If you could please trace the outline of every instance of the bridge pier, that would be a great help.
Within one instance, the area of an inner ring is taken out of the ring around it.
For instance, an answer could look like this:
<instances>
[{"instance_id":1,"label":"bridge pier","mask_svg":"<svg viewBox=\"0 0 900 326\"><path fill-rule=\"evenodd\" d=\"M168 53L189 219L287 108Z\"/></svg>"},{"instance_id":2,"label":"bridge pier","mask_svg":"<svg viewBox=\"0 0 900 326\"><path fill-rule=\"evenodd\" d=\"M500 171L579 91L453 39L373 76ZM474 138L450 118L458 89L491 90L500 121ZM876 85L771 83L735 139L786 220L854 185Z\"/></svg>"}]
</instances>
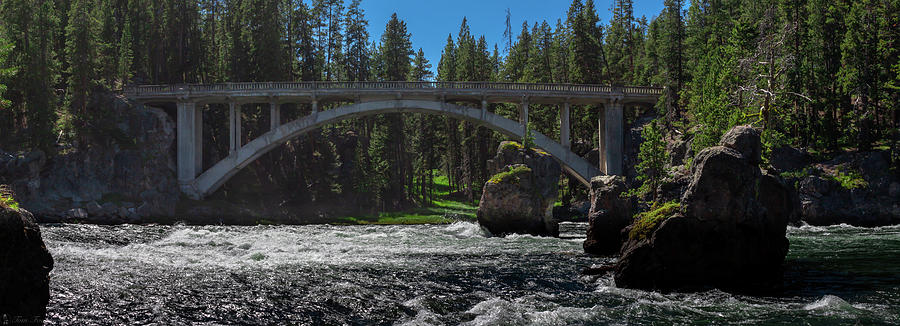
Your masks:
<instances>
[{"instance_id":1,"label":"bridge pier","mask_svg":"<svg viewBox=\"0 0 900 326\"><path fill-rule=\"evenodd\" d=\"M529 112L529 105L527 97L523 97L522 101L520 105L520 122L522 125L522 133L523 137L522 141L522 145L525 146L528 136Z\"/></svg>"},{"instance_id":2,"label":"bridge pier","mask_svg":"<svg viewBox=\"0 0 900 326\"><path fill-rule=\"evenodd\" d=\"M623 112L624 106L621 99L614 99L607 102L610 104L600 113L601 119L599 126L602 145L600 150L601 158L601 171L608 175L624 175L623 167L624 133L624 129Z\"/></svg>"},{"instance_id":3,"label":"bridge pier","mask_svg":"<svg viewBox=\"0 0 900 326\"><path fill-rule=\"evenodd\" d=\"M273 101L274 102L270 102L270 130L274 130L276 129L281 125L280 120L280 105L277 103Z\"/></svg>"},{"instance_id":4,"label":"bridge pier","mask_svg":"<svg viewBox=\"0 0 900 326\"><path fill-rule=\"evenodd\" d=\"M565 102L562 109L559 114L560 116L560 142L563 147L567 149L571 149L570 123L570 102Z\"/></svg>"},{"instance_id":5,"label":"bridge pier","mask_svg":"<svg viewBox=\"0 0 900 326\"><path fill-rule=\"evenodd\" d=\"M177 104L177 148L178 152L177 157L178 178L179 184L183 187L191 183L202 169L202 111L198 109L195 102L179 101Z\"/></svg>"},{"instance_id":6,"label":"bridge pier","mask_svg":"<svg viewBox=\"0 0 900 326\"><path fill-rule=\"evenodd\" d=\"M241 109L239 105L234 101L229 101L229 154L233 154L242 146L241 141Z\"/></svg>"}]
</instances>

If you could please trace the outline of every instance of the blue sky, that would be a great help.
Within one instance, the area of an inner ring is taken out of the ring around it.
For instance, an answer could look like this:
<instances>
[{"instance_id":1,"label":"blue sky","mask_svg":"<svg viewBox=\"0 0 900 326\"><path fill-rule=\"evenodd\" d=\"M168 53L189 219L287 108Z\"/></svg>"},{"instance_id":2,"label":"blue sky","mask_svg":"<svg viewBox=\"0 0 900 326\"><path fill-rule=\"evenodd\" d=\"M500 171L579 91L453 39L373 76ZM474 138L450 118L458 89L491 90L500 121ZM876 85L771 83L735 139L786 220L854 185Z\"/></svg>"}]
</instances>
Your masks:
<instances>
[{"instance_id":1,"label":"blue sky","mask_svg":"<svg viewBox=\"0 0 900 326\"><path fill-rule=\"evenodd\" d=\"M463 16L467 17L472 33L476 37L484 35L491 49L495 43L500 47L501 55L505 44L502 40L506 11L509 7L511 14L511 23L516 36L521 29L522 22L527 20L531 24L545 20L552 26L567 13L571 0L457 0L443 1L421 0L363 0L362 5L369 23L370 38L378 41L392 13L396 12L400 18L406 22L408 29L412 34L412 41L415 49L422 48L435 70L448 34L457 35ZM659 14L663 7L663 1L636 1L634 5L635 17L645 16L649 19ZM594 0L602 23L607 24L611 16L612 0Z\"/></svg>"}]
</instances>

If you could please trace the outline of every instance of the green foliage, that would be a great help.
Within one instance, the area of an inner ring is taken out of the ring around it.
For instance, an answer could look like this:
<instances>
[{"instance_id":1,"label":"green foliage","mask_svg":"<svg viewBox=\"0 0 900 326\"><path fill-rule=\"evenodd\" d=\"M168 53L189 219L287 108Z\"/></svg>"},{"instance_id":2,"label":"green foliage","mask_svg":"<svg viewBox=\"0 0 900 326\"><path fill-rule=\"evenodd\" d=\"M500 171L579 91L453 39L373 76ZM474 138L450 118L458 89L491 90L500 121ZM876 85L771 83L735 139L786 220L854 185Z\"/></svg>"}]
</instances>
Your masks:
<instances>
[{"instance_id":1,"label":"green foliage","mask_svg":"<svg viewBox=\"0 0 900 326\"><path fill-rule=\"evenodd\" d=\"M840 184L842 188L849 190L861 188L867 188L869 184L858 171L844 167L838 166L833 173L824 173L823 177L834 181ZM820 174L819 170L807 167L801 170L780 173L782 177L788 179L801 179L813 175L818 175Z\"/></svg>"},{"instance_id":2,"label":"green foliage","mask_svg":"<svg viewBox=\"0 0 900 326\"><path fill-rule=\"evenodd\" d=\"M68 14L70 18L66 29L66 47L65 51L69 68L67 72L69 74L68 83L67 100L69 108L76 120L76 129L86 132L92 119L98 118L97 112L88 111L89 96L97 81L98 53L98 32L96 27L99 23L91 11L93 6L90 0L75 0L72 4Z\"/></svg>"},{"instance_id":3,"label":"green foliage","mask_svg":"<svg viewBox=\"0 0 900 326\"><path fill-rule=\"evenodd\" d=\"M805 168L800 170L783 172L780 174L782 178L789 179L801 179L811 175L815 172L812 168Z\"/></svg>"},{"instance_id":4,"label":"green foliage","mask_svg":"<svg viewBox=\"0 0 900 326\"><path fill-rule=\"evenodd\" d=\"M511 141L507 141L509 142L504 142L501 147L501 151L519 150L525 148L523 145L517 142Z\"/></svg>"},{"instance_id":5,"label":"green foliage","mask_svg":"<svg viewBox=\"0 0 900 326\"><path fill-rule=\"evenodd\" d=\"M534 138L534 136L531 130L531 125L527 125L525 130L522 145L526 148L531 148L535 147Z\"/></svg>"},{"instance_id":6,"label":"green foliage","mask_svg":"<svg viewBox=\"0 0 900 326\"><path fill-rule=\"evenodd\" d=\"M18 210L19 206L18 202L14 198L12 192L8 186L4 185L0 185L0 207L10 208L14 210Z\"/></svg>"},{"instance_id":7,"label":"green foliage","mask_svg":"<svg viewBox=\"0 0 900 326\"><path fill-rule=\"evenodd\" d=\"M518 165L514 166L509 166L507 171L500 172L491 177L488 181L488 183L496 184L501 183L518 183L520 179L523 174L527 174L532 172L531 168L524 165Z\"/></svg>"},{"instance_id":8,"label":"green foliage","mask_svg":"<svg viewBox=\"0 0 900 326\"><path fill-rule=\"evenodd\" d=\"M643 240L650 236L662 222L679 211L681 205L676 201L672 201L660 204L655 202L649 211L643 212L634 216L635 221L629 233L629 240Z\"/></svg>"},{"instance_id":9,"label":"green foliage","mask_svg":"<svg viewBox=\"0 0 900 326\"><path fill-rule=\"evenodd\" d=\"M831 176L834 180L841 184L844 189L850 190L860 188L867 188L868 184L859 172L854 170L850 169L845 170L839 167L835 170L835 174Z\"/></svg>"},{"instance_id":10,"label":"green foliage","mask_svg":"<svg viewBox=\"0 0 900 326\"><path fill-rule=\"evenodd\" d=\"M637 180L641 181L642 185L638 188L631 191L629 193L643 197L649 194L653 195L653 200L655 200L656 189L668 174L665 166L669 160L669 155L667 151L661 128L656 119L647 124L642 130L641 135L643 141L640 146L638 157L639 162L636 166L637 176Z\"/></svg>"},{"instance_id":11,"label":"green foliage","mask_svg":"<svg viewBox=\"0 0 900 326\"><path fill-rule=\"evenodd\" d=\"M0 111L4 110L10 106L11 102L3 98L4 94L7 90L7 86L3 82L16 73L16 67L9 67L7 63L7 59L14 48L0 33Z\"/></svg>"}]
</instances>

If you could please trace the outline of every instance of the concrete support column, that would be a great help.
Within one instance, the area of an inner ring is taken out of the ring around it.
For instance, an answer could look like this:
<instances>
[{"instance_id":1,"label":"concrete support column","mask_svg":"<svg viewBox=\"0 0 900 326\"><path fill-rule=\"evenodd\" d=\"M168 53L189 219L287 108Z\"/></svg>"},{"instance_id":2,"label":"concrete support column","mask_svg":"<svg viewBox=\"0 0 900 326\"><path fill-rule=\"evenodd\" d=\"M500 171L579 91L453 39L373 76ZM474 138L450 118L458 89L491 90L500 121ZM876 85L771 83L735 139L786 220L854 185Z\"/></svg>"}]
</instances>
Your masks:
<instances>
[{"instance_id":1,"label":"concrete support column","mask_svg":"<svg viewBox=\"0 0 900 326\"><path fill-rule=\"evenodd\" d=\"M317 99L313 98L312 103L311 101L312 109L312 113L314 114L318 112L318 103Z\"/></svg>"},{"instance_id":2,"label":"concrete support column","mask_svg":"<svg viewBox=\"0 0 900 326\"><path fill-rule=\"evenodd\" d=\"M190 102L177 102L177 158L178 180L181 185L191 183L199 172L198 161L202 161L202 140L199 136L202 132L202 116L196 107L196 103Z\"/></svg>"},{"instance_id":3,"label":"concrete support column","mask_svg":"<svg viewBox=\"0 0 900 326\"><path fill-rule=\"evenodd\" d=\"M522 125L523 137L528 137L527 136L528 127L529 119L529 104L527 98L523 98L520 107L520 122ZM523 139L523 146L524 144L524 138Z\"/></svg>"},{"instance_id":4,"label":"concrete support column","mask_svg":"<svg viewBox=\"0 0 900 326\"><path fill-rule=\"evenodd\" d=\"M280 127L281 123L280 122L280 106L278 103L274 102L270 102L270 117L271 121L270 130L274 130Z\"/></svg>"},{"instance_id":5,"label":"concrete support column","mask_svg":"<svg viewBox=\"0 0 900 326\"><path fill-rule=\"evenodd\" d=\"M598 147L598 167L602 173L607 174L606 163L606 112L610 102L606 102L603 106L598 108L599 113L598 116L598 138L599 142Z\"/></svg>"},{"instance_id":6,"label":"concrete support column","mask_svg":"<svg viewBox=\"0 0 900 326\"><path fill-rule=\"evenodd\" d=\"M621 99L611 101L611 104L605 113L606 119L605 145L606 163L606 173L609 175L624 175L623 163L624 161L623 153L624 149L624 123L623 116L624 106Z\"/></svg>"},{"instance_id":7,"label":"concrete support column","mask_svg":"<svg viewBox=\"0 0 900 326\"><path fill-rule=\"evenodd\" d=\"M234 153L242 146L241 141L241 108L236 102L232 101L229 104L229 133L230 147L229 153L232 154Z\"/></svg>"},{"instance_id":8,"label":"concrete support column","mask_svg":"<svg viewBox=\"0 0 900 326\"><path fill-rule=\"evenodd\" d=\"M570 102L565 102L563 106L562 110L560 110L560 142L565 149L571 149L570 123Z\"/></svg>"},{"instance_id":9,"label":"concrete support column","mask_svg":"<svg viewBox=\"0 0 900 326\"><path fill-rule=\"evenodd\" d=\"M488 110L488 104L487 100L483 99L482 98L481 105L481 120L484 121L486 114L486 113Z\"/></svg>"}]
</instances>

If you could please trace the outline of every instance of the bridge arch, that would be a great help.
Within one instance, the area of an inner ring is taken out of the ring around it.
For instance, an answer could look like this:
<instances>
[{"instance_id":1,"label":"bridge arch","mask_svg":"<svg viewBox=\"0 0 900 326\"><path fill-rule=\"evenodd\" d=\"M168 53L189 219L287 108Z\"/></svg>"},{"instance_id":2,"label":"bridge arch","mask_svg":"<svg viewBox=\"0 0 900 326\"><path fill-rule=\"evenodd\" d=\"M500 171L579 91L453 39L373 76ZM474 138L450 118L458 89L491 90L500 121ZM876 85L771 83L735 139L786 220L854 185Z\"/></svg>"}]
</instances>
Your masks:
<instances>
[{"instance_id":1,"label":"bridge arch","mask_svg":"<svg viewBox=\"0 0 900 326\"><path fill-rule=\"evenodd\" d=\"M209 195L217 190L234 175L261 156L291 139L328 124L352 118L388 113L418 113L439 114L478 124L499 132L507 136L521 139L525 132L522 124L480 108L476 108L436 101L422 100L387 100L355 103L324 111L319 111L277 127L247 143L186 184L182 184L182 190L190 196L198 199ZM564 170L582 183L589 186L591 177L602 174L599 169L557 142L539 133L532 131L535 146L549 153L560 163Z\"/></svg>"}]
</instances>

